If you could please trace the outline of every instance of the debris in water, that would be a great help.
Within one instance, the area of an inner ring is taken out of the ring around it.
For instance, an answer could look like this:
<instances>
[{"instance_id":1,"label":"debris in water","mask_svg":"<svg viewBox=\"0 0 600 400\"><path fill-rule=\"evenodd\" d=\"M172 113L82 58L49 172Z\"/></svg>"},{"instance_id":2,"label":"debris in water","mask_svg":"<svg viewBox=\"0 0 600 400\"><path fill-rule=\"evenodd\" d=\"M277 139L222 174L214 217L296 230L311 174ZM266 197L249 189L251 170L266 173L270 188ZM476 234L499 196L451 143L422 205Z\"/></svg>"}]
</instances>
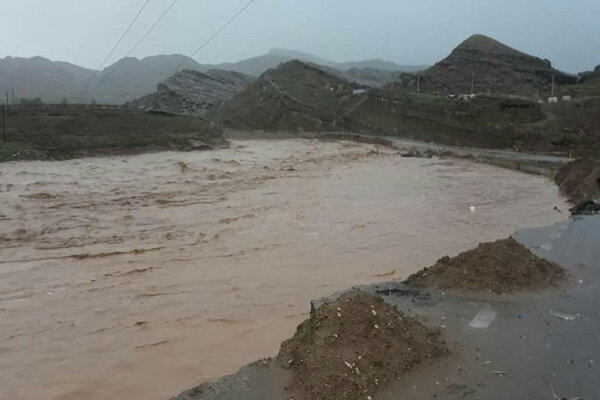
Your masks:
<instances>
[{"instance_id":1,"label":"debris in water","mask_svg":"<svg viewBox=\"0 0 600 400\"><path fill-rule=\"evenodd\" d=\"M471 213L475 213L476 210L474 206L471 206L470 209Z\"/></svg>"},{"instance_id":2,"label":"debris in water","mask_svg":"<svg viewBox=\"0 0 600 400\"><path fill-rule=\"evenodd\" d=\"M555 317L561 319L568 321L576 320L575 319L579 316L560 312L551 310L553 311L550 311L550 314Z\"/></svg>"},{"instance_id":3,"label":"debris in water","mask_svg":"<svg viewBox=\"0 0 600 400\"><path fill-rule=\"evenodd\" d=\"M395 269L389 272L378 274L373 275L373 277L383 277L392 276L396 274L396 270Z\"/></svg>"},{"instance_id":4,"label":"debris in water","mask_svg":"<svg viewBox=\"0 0 600 400\"><path fill-rule=\"evenodd\" d=\"M180 172L183 173L190 169L189 168L187 164L185 162L181 161L180 160L177 164L180 168Z\"/></svg>"},{"instance_id":5,"label":"debris in water","mask_svg":"<svg viewBox=\"0 0 600 400\"><path fill-rule=\"evenodd\" d=\"M469 326L473 328L480 329L485 329L489 327L491 323L495 320L497 313L493 310L486 309L482 310L470 321Z\"/></svg>"}]
</instances>

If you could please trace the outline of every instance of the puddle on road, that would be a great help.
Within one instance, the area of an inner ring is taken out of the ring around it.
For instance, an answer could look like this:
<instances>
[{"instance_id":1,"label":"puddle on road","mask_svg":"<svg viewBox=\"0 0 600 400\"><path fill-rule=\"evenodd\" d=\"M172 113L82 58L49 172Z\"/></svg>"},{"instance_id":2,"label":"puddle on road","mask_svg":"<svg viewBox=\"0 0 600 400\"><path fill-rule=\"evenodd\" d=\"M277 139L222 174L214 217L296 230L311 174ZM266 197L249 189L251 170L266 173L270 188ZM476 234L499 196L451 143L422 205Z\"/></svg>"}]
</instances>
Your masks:
<instances>
[{"instance_id":1,"label":"puddle on road","mask_svg":"<svg viewBox=\"0 0 600 400\"><path fill-rule=\"evenodd\" d=\"M565 218L567 208L548 179L468 162L401 158L390 150L365 144L288 140L234 142L232 149L197 153L162 153L125 157L83 159L61 162L24 162L3 164L0 176L0 398L21 399L165 399L202 381L233 372L241 365L277 352L282 339L292 336L297 324L306 317L310 300L356 284L404 277L444 255L454 255L481 242L503 238L524 227L546 225ZM566 211L561 214L552 209L556 206Z\"/></svg>"}]
</instances>

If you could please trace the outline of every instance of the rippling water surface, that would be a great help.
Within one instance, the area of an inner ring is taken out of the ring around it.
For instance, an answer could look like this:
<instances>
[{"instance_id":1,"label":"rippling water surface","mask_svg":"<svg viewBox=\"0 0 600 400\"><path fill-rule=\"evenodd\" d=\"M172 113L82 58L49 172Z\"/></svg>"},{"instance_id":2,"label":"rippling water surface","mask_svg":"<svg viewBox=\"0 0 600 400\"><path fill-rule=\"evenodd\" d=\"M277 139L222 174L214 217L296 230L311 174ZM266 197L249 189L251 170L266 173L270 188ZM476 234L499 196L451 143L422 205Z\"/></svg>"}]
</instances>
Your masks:
<instances>
[{"instance_id":1,"label":"rippling water surface","mask_svg":"<svg viewBox=\"0 0 600 400\"><path fill-rule=\"evenodd\" d=\"M288 140L234 142L230 150L192 153L161 153L127 157L82 159L62 162L25 162L0 164L0 399L165 399L202 381L235 371L241 365L277 352L280 341L292 335L297 324L307 316L309 300L355 284L402 278L446 254L454 255L481 242L502 238L523 227L546 225L565 218L552 207L567 208L554 185L547 179L463 161L398 157L393 151L364 144Z\"/></svg>"}]
</instances>

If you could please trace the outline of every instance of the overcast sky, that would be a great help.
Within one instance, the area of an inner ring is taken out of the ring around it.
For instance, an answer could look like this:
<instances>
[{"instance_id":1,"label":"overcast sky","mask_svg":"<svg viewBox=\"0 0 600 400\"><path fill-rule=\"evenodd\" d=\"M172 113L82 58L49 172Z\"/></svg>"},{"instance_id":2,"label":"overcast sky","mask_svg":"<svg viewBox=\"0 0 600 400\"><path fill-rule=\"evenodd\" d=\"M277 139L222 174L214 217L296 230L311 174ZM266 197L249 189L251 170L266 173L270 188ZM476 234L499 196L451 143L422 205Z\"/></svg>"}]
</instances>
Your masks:
<instances>
[{"instance_id":1,"label":"overcast sky","mask_svg":"<svg viewBox=\"0 0 600 400\"><path fill-rule=\"evenodd\" d=\"M520 50L552 61L555 66L572 73L592 68L600 62L600 0L277 0L255 0L252 6L195 58L201 63L214 63L238 60L262 54L275 46L308 52L337 61L348 61L371 58L382 58L401 64L431 64L446 56L458 44L473 33L482 33ZM42 56L55 60L67 61L90 68L97 68L145 0L3 0L0 18L1 56ZM190 54L249 0L180 0L158 27L132 55L137 57L173 53ZM148 6L110 62L125 55L146 30L173 0L151 0Z\"/></svg>"}]
</instances>

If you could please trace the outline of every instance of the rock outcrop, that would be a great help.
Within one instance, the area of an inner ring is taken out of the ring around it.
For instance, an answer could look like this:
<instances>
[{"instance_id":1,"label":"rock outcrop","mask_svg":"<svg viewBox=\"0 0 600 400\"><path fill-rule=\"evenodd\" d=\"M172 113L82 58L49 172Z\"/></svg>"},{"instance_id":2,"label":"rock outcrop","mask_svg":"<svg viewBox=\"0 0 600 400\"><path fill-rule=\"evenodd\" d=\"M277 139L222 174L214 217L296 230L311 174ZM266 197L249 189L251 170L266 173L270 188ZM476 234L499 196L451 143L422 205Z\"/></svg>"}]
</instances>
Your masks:
<instances>
[{"instance_id":1,"label":"rock outcrop","mask_svg":"<svg viewBox=\"0 0 600 400\"><path fill-rule=\"evenodd\" d=\"M227 100L241 92L253 81L252 77L232 71L210 70L206 73L190 70L184 70L177 73L165 81L159 84L155 93L142 97L125 105L130 108L145 110L157 110L189 115L201 115L208 110L219 107Z\"/></svg>"},{"instance_id":2,"label":"rock outcrop","mask_svg":"<svg viewBox=\"0 0 600 400\"><path fill-rule=\"evenodd\" d=\"M549 60L541 59L521 52L483 35L475 35L470 37L453 50L449 56L425 71L421 75L421 90L449 94L470 93L472 81L475 92L490 92L536 96L546 96L550 93L553 74L557 84L577 83L578 76L567 74L553 68ZM401 74L400 79L400 84L408 87L417 87L417 74Z\"/></svg>"},{"instance_id":3,"label":"rock outcrop","mask_svg":"<svg viewBox=\"0 0 600 400\"><path fill-rule=\"evenodd\" d=\"M283 64L262 74L257 82L249 86L246 90L224 104L222 108L211 113L210 117L229 128L296 131L309 130L322 131L333 130L342 126L345 112L366 96L362 94L355 94L353 90L365 87L349 81L340 74L323 67L295 60Z\"/></svg>"}]
</instances>

